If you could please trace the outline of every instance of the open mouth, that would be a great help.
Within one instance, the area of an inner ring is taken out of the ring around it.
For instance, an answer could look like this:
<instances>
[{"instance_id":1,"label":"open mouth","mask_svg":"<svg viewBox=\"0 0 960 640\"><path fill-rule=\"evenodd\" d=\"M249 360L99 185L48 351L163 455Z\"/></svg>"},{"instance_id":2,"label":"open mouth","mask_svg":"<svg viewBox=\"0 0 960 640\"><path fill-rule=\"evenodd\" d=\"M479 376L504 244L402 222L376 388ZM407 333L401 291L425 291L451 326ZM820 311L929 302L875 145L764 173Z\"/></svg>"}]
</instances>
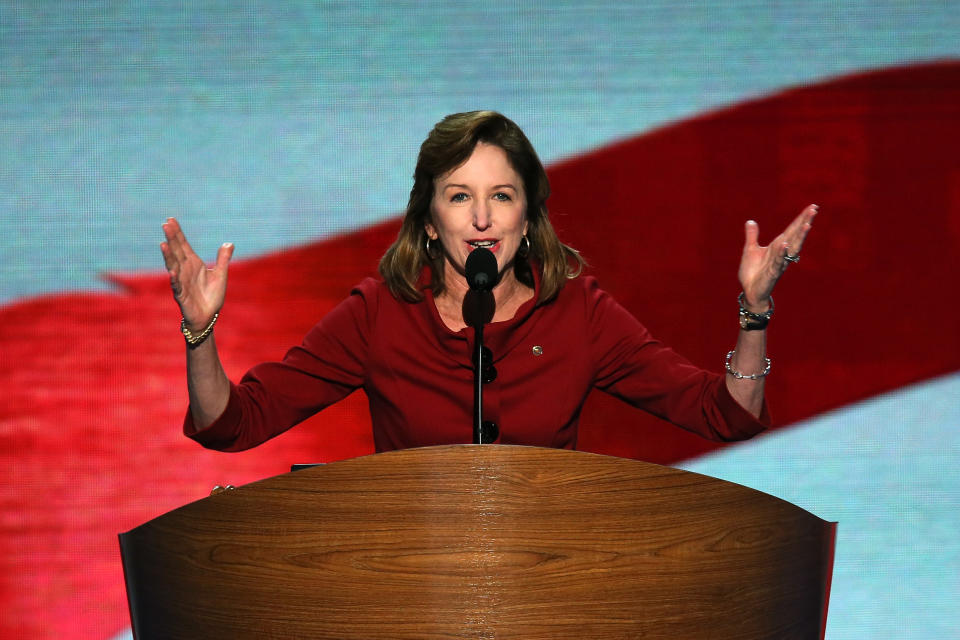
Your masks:
<instances>
[{"instance_id":1,"label":"open mouth","mask_svg":"<svg viewBox=\"0 0 960 640\"><path fill-rule=\"evenodd\" d=\"M493 240L478 240L476 241L469 241L467 242L469 246L474 249L478 248L482 248L491 249L497 245L499 241Z\"/></svg>"}]
</instances>

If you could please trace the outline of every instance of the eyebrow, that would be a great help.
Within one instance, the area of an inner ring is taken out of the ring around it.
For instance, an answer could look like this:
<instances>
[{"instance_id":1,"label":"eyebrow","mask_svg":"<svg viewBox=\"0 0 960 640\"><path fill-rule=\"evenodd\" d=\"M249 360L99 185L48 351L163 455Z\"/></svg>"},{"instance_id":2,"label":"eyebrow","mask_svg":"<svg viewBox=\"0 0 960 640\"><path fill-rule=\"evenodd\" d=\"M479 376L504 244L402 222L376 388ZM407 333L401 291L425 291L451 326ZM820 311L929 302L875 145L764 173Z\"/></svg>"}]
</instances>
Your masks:
<instances>
[{"instance_id":1,"label":"eyebrow","mask_svg":"<svg viewBox=\"0 0 960 640\"><path fill-rule=\"evenodd\" d=\"M443 188L445 190L451 188L458 188L468 190L471 188L467 185L457 183L445 184ZM505 184L494 185L490 188L493 190L507 188L518 191L517 187L512 184L508 183L503 183Z\"/></svg>"}]
</instances>

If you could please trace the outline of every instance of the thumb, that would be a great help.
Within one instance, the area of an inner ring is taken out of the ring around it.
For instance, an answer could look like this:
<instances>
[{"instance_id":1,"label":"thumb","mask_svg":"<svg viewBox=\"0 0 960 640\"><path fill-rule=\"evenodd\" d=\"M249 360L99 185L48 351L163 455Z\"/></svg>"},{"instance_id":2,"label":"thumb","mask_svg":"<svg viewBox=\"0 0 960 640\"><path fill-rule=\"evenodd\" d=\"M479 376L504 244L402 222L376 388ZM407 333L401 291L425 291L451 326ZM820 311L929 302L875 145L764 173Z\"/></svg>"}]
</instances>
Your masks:
<instances>
[{"instance_id":1,"label":"thumb","mask_svg":"<svg viewBox=\"0 0 960 640\"><path fill-rule=\"evenodd\" d=\"M216 261L216 269L226 271L229 262L233 254L235 248L233 244L228 242L223 244L218 250Z\"/></svg>"},{"instance_id":2,"label":"thumb","mask_svg":"<svg viewBox=\"0 0 960 640\"><path fill-rule=\"evenodd\" d=\"M748 220L745 224L745 243L744 248L747 249L758 245L759 229L758 223L753 220Z\"/></svg>"}]
</instances>

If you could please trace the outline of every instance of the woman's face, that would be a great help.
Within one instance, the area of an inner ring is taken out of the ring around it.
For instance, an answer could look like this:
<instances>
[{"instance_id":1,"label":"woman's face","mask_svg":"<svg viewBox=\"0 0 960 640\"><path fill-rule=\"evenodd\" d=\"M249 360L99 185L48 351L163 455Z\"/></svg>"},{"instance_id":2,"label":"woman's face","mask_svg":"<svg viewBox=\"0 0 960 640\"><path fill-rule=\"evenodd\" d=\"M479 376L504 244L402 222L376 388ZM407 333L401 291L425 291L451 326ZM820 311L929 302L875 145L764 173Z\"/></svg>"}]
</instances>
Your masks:
<instances>
[{"instance_id":1,"label":"woman's face","mask_svg":"<svg viewBox=\"0 0 960 640\"><path fill-rule=\"evenodd\" d=\"M430 221L424 226L429 238L442 244L448 267L463 275L467 255L476 248L484 247L493 252L497 260L500 274L509 274L522 238L527 233L526 196L522 179L510 165L505 151L500 147L480 142L464 164L435 179Z\"/></svg>"}]
</instances>

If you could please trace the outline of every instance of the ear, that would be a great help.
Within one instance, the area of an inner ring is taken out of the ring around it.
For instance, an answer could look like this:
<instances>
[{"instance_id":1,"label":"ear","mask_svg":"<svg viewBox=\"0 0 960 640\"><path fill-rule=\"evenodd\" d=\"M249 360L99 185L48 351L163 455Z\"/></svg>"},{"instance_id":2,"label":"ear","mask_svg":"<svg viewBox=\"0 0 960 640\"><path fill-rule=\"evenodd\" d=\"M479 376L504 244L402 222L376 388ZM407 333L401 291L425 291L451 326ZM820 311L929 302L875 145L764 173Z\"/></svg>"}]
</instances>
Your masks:
<instances>
[{"instance_id":1,"label":"ear","mask_svg":"<svg viewBox=\"0 0 960 640\"><path fill-rule=\"evenodd\" d=\"M523 229L523 235L526 236L528 232L529 228L529 221L525 218Z\"/></svg>"},{"instance_id":2,"label":"ear","mask_svg":"<svg viewBox=\"0 0 960 640\"><path fill-rule=\"evenodd\" d=\"M438 234L434 226L429 222L424 223L424 228L428 237L432 240L436 240L438 238Z\"/></svg>"}]
</instances>

